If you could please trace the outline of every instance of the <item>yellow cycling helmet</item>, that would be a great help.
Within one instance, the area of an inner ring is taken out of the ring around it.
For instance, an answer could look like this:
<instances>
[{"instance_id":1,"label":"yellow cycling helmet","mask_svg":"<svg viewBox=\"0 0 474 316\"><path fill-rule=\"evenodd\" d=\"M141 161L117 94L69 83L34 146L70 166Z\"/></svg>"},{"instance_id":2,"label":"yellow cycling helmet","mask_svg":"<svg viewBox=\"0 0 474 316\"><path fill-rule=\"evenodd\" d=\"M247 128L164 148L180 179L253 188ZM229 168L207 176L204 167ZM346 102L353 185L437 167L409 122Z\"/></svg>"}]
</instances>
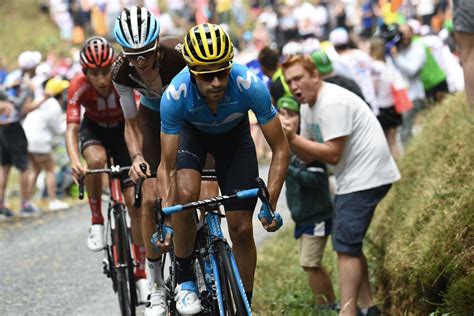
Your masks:
<instances>
[{"instance_id":1,"label":"yellow cycling helmet","mask_svg":"<svg viewBox=\"0 0 474 316\"><path fill-rule=\"evenodd\" d=\"M182 49L182 54L189 67L198 66L204 66L226 62L231 62L234 56L233 45L228 34L224 31L222 27L215 24L206 23L197 25L190 29L184 39L184 43Z\"/></svg>"}]
</instances>

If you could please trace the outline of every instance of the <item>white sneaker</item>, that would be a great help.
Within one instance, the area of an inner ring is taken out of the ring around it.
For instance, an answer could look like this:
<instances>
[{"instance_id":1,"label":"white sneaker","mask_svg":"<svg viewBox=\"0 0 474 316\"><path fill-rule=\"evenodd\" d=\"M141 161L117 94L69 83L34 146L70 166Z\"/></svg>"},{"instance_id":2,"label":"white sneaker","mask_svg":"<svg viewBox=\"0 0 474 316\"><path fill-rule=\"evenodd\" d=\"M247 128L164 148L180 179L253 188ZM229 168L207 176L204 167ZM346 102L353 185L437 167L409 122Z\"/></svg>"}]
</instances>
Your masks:
<instances>
[{"instance_id":1,"label":"white sneaker","mask_svg":"<svg viewBox=\"0 0 474 316\"><path fill-rule=\"evenodd\" d=\"M176 291L175 299L176 303L176 308L179 313L183 315L191 315L199 313L202 311L202 306L197 294L197 288L195 283L191 281L187 281L182 283L177 286Z\"/></svg>"},{"instance_id":2,"label":"white sneaker","mask_svg":"<svg viewBox=\"0 0 474 316\"><path fill-rule=\"evenodd\" d=\"M165 316L167 312L166 301L166 288L164 287L157 288L155 284L152 288L151 292L148 296L148 302L145 311L144 316Z\"/></svg>"},{"instance_id":3,"label":"white sneaker","mask_svg":"<svg viewBox=\"0 0 474 316\"><path fill-rule=\"evenodd\" d=\"M150 288L149 283L146 278L141 278L136 281L136 286L138 302L141 303L147 303L149 294L150 294Z\"/></svg>"},{"instance_id":4,"label":"white sneaker","mask_svg":"<svg viewBox=\"0 0 474 316\"><path fill-rule=\"evenodd\" d=\"M57 199L56 199L49 202L49 210L51 211L55 211L69 208L69 204L65 202L61 201Z\"/></svg>"},{"instance_id":5,"label":"white sneaker","mask_svg":"<svg viewBox=\"0 0 474 316\"><path fill-rule=\"evenodd\" d=\"M103 234L104 236L104 225L98 224L94 224L96 225L92 225L89 231L89 235L87 241L87 245L90 250L95 251L99 251L103 249L104 247Z\"/></svg>"}]
</instances>

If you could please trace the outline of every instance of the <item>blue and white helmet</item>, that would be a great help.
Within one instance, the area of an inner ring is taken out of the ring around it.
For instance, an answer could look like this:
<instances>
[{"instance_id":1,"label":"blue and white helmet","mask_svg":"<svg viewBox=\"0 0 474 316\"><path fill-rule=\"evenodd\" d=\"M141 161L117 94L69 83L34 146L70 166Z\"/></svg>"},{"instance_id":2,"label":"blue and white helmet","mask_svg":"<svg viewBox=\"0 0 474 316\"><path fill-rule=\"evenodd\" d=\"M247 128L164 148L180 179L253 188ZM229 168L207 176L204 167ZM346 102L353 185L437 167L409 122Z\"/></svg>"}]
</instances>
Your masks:
<instances>
[{"instance_id":1,"label":"blue and white helmet","mask_svg":"<svg viewBox=\"0 0 474 316\"><path fill-rule=\"evenodd\" d=\"M135 6L129 9L124 9L116 20L114 30L114 38L122 47L132 49L139 49L144 47L156 40L159 35L160 29L160 25L155 16L144 7Z\"/></svg>"}]
</instances>

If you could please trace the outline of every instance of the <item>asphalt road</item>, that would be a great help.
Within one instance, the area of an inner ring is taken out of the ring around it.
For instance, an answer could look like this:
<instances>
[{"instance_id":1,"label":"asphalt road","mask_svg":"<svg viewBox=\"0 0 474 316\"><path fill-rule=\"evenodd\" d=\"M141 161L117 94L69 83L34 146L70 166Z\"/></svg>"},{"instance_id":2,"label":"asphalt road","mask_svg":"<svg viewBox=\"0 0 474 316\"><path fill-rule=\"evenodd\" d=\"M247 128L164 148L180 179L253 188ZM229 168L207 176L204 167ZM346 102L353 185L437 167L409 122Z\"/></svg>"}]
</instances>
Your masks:
<instances>
[{"instance_id":1,"label":"asphalt road","mask_svg":"<svg viewBox=\"0 0 474 316\"><path fill-rule=\"evenodd\" d=\"M111 281L102 272L102 252L96 253L89 251L86 245L86 241L90 220L88 205L79 205L63 211L43 214L38 217L0 223L0 315L120 315L118 301L112 289ZM275 235L264 231L259 222L255 219L255 238L258 246L265 239ZM286 222L291 221L284 199L280 198L278 209ZM267 176L268 168L262 167L260 171L263 178ZM141 306L138 311L139 316L145 307Z\"/></svg>"}]
</instances>

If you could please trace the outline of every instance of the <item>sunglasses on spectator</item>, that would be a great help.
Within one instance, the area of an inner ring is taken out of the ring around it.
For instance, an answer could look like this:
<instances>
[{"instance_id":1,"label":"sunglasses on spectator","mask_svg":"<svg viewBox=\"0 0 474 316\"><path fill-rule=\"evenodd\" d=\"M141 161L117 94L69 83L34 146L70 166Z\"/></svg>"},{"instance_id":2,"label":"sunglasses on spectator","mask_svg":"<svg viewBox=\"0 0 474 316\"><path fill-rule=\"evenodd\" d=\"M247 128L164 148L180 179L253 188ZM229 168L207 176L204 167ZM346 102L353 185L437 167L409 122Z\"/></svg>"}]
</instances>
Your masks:
<instances>
[{"instance_id":1,"label":"sunglasses on spectator","mask_svg":"<svg viewBox=\"0 0 474 316\"><path fill-rule=\"evenodd\" d=\"M197 71L198 70L189 69L192 74L196 76L197 79L207 82L212 82L216 76L219 80L222 80L226 78L229 74L231 70L232 66L232 64L230 64L226 67L215 70Z\"/></svg>"},{"instance_id":2,"label":"sunglasses on spectator","mask_svg":"<svg viewBox=\"0 0 474 316\"><path fill-rule=\"evenodd\" d=\"M124 49L123 54L128 58L137 61L142 60L144 61L152 57L155 53L155 51L157 46L157 42L156 40L154 44L151 48L145 49L146 50L135 52L137 51L125 51Z\"/></svg>"}]
</instances>

